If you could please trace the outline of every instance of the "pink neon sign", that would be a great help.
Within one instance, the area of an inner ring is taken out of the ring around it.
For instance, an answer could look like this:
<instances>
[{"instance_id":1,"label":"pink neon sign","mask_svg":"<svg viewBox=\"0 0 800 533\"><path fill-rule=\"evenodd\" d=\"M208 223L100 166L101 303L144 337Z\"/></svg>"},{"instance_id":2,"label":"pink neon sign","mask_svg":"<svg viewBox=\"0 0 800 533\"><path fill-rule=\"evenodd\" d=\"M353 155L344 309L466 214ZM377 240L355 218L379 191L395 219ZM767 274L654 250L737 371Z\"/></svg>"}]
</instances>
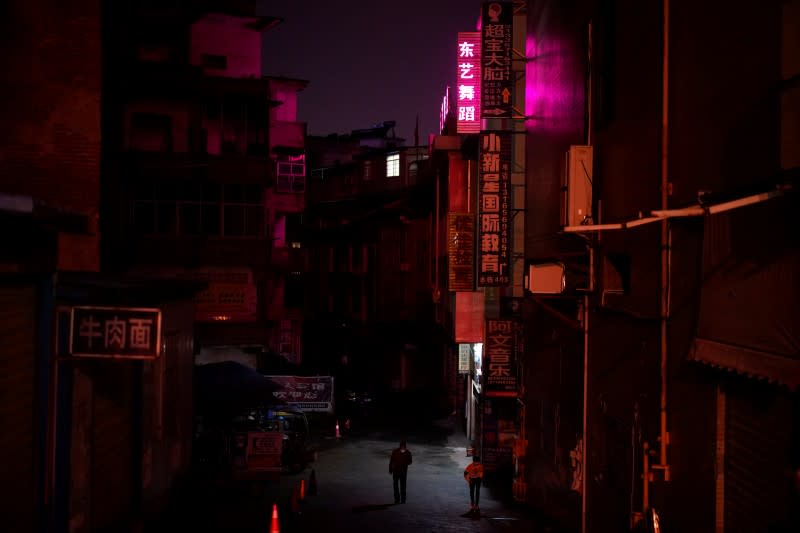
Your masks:
<instances>
[{"instance_id":1,"label":"pink neon sign","mask_svg":"<svg viewBox=\"0 0 800 533\"><path fill-rule=\"evenodd\" d=\"M481 68L480 64L481 54L481 32L458 32L458 51L456 101L457 133L478 133L480 129L480 114Z\"/></svg>"}]
</instances>

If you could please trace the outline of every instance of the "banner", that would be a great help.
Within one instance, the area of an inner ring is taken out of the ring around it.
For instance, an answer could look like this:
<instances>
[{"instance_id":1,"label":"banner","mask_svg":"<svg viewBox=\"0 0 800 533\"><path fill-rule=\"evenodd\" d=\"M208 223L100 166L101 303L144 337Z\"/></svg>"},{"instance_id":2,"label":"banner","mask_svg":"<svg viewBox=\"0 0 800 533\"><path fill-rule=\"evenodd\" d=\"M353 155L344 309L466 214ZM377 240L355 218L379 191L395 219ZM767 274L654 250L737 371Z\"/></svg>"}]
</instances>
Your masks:
<instances>
[{"instance_id":1,"label":"banner","mask_svg":"<svg viewBox=\"0 0 800 533\"><path fill-rule=\"evenodd\" d=\"M265 376L281 389L272 393L276 398L289 405L305 411L326 412L333 413L333 384L334 378L330 376Z\"/></svg>"}]
</instances>

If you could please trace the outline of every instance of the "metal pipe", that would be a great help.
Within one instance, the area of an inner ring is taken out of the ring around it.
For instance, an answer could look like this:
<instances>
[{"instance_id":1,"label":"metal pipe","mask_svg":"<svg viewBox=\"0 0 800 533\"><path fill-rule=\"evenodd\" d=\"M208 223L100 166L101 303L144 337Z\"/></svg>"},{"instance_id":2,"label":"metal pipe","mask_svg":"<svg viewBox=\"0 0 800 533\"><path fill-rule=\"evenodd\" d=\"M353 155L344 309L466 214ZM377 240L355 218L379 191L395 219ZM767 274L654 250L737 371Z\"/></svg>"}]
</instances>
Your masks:
<instances>
[{"instance_id":1,"label":"metal pipe","mask_svg":"<svg viewBox=\"0 0 800 533\"><path fill-rule=\"evenodd\" d=\"M583 403L582 432L582 466L581 470L582 474L581 481L581 532L586 533L587 513L587 473L588 455L587 451L588 447L588 413L589 355L589 304L590 294L594 289L594 253L593 248L590 244L589 249L589 289L583 299L583 339L584 343L583 358Z\"/></svg>"},{"instance_id":2,"label":"metal pipe","mask_svg":"<svg viewBox=\"0 0 800 533\"><path fill-rule=\"evenodd\" d=\"M661 322L660 326L661 334L661 354L660 369L661 379L660 402L660 427L659 466L664 469L664 480L669 481L669 468L667 462L667 447L669 443L669 436L667 426L667 404L668 348L667 343L669 304L670 231L669 226L669 221L665 219L661 223L661 283L660 300ZM661 209L666 210L669 206L669 74L669 0L664 0L663 7L663 47L662 80L661 182Z\"/></svg>"}]
</instances>

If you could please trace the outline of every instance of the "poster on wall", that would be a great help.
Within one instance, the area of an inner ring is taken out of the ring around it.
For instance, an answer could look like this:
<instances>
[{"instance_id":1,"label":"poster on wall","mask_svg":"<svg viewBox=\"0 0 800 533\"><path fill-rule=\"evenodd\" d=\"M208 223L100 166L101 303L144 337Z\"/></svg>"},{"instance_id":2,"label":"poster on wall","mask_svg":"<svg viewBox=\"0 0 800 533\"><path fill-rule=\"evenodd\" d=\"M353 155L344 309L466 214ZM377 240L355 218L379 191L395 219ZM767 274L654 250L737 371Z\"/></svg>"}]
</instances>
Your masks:
<instances>
[{"instance_id":1,"label":"poster on wall","mask_svg":"<svg viewBox=\"0 0 800 533\"><path fill-rule=\"evenodd\" d=\"M483 357L483 391L486 397L517 397L517 378L515 354L516 350L516 330L514 320L498 320L488 319L486 323L486 328L485 332L486 338Z\"/></svg>"},{"instance_id":2,"label":"poster on wall","mask_svg":"<svg viewBox=\"0 0 800 533\"><path fill-rule=\"evenodd\" d=\"M511 147L511 132L496 132L486 131L480 133L479 189L478 194L479 210L478 233L478 285L482 287L499 286L508 286L510 282L510 219L511 215L510 202Z\"/></svg>"}]
</instances>

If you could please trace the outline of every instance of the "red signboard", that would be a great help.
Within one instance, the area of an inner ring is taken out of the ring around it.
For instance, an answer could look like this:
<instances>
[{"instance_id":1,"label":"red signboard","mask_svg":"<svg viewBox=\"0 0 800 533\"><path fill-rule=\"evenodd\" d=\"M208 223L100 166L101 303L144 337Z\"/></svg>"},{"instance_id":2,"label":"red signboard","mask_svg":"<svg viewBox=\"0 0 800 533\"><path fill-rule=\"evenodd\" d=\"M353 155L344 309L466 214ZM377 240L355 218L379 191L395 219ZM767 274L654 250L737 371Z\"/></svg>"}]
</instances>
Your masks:
<instances>
[{"instance_id":1,"label":"red signboard","mask_svg":"<svg viewBox=\"0 0 800 533\"><path fill-rule=\"evenodd\" d=\"M510 202L511 146L512 133L485 131L480 134L479 186L478 261L478 285L482 287L491 286L507 286L510 281L510 219L511 215Z\"/></svg>"},{"instance_id":2,"label":"red signboard","mask_svg":"<svg viewBox=\"0 0 800 533\"><path fill-rule=\"evenodd\" d=\"M516 362L515 358L516 346L516 333L514 321L510 320L486 320L486 339L484 348L482 365L483 373L482 391L488 397L517 396Z\"/></svg>"},{"instance_id":3,"label":"red signboard","mask_svg":"<svg viewBox=\"0 0 800 533\"><path fill-rule=\"evenodd\" d=\"M478 133L480 129L481 69L480 65L481 57L481 32L458 32L457 82L456 91L457 133Z\"/></svg>"},{"instance_id":4,"label":"red signboard","mask_svg":"<svg viewBox=\"0 0 800 533\"><path fill-rule=\"evenodd\" d=\"M482 11L481 62L481 80L480 85L481 99L480 118L510 118L512 114L512 106L511 93L513 89L513 80L511 72L512 58L512 38L513 6L512 2L493 2L484 2Z\"/></svg>"},{"instance_id":5,"label":"red signboard","mask_svg":"<svg viewBox=\"0 0 800 533\"><path fill-rule=\"evenodd\" d=\"M94 357L132 359L155 359L160 355L161 341L161 313L159 309L110 307L84 307L78 306L71 309L70 324L69 355L80 357Z\"/></svg>"},{"instance_id":6,"label":"red signboard","mask_svg":"<svg viewBox=\"0 0 800 533\"><path fill-rule=\"evenodd\" d=\"M474 260L475 218L473 213L448 213L448 283L450 291L474 291Z\"/></svg>"},{"instance_id":7,"label":"red signboard","mask_svg":"<svg viewBox=\"0 0 800 533\"><path fill-rule=\"evenodd\" d=\"M281 471L281 464L282 441L283 434L280 432L248 432L247 436L246 463L248 471Z\"/></svg>"},{"instance_id":8,"label":"red signboard","mask_svg":"<svg viewBox=\"0 0 800 533\"><path fill-rule=\"evenodd\" d=\"M455 343L481 343L484 339L485 296L483 291L475 292L455 292Z\"/></svg>"}]
</instances>

